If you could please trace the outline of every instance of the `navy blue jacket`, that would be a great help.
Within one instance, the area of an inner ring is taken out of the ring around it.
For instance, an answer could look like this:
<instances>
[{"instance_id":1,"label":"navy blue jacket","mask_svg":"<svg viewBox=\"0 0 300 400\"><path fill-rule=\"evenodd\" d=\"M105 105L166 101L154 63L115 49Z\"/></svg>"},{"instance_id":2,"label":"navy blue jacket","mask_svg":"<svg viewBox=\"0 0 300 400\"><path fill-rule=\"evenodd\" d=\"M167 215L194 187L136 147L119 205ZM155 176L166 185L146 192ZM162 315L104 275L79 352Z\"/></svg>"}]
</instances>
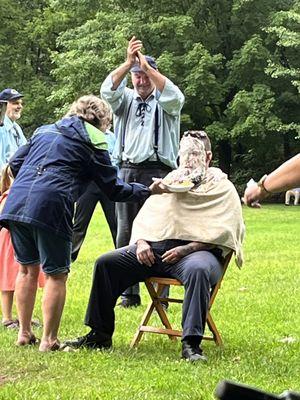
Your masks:
<instances>
[{"instance_id":1,"label":"navy blue jacket","mask_svg":"<svg viewBox=\"0 0 300 400\"><path fill-rule=\"evenodd\" d=\"M107 151L98 149L93 146L86 130L83 120L77 117L63 118L58 123L39 127L27 145L21 147L10 161L10 165L13 173L16 178L10 190L7 200L0 218L0 223L5 226L8 221L17 221L31 224L51 231L69 240L72 238L74 203L83 192L89 182L94 181L112 201L121 201L132 202L144 200L150 195L150 190L146 186L136 183L125 183L117 177L117 169L111 165L110 158Z\"/></svg>"}]
</instances>

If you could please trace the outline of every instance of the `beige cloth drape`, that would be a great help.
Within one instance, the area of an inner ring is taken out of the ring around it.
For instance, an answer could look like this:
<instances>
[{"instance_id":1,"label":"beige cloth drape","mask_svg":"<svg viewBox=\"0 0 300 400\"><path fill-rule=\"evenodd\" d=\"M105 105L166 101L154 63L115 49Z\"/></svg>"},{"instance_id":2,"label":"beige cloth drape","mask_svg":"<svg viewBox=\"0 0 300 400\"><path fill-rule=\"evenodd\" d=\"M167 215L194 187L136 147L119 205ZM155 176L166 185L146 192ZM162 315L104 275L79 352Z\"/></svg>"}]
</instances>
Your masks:
<instances>
[{"instance_id":1,"label":"beige cloth drape","mask_svg":"<svg viewBox=\"0 0 300 400\"><path fill-rule=\"evenodd\" d=\"M237 266L241 267L243 262L242 243L245 229L243 221L241 203L237 192L234 186L223 172L216 168L208 168L205 181L195 188L185 193L174 193L150 196L134 220L130 244L135 243L139 238L148 241L160 241L168 239L177 239L215 244L223 250L223 256L231 249L235 252Z\"/></svg>"}]
</instances>

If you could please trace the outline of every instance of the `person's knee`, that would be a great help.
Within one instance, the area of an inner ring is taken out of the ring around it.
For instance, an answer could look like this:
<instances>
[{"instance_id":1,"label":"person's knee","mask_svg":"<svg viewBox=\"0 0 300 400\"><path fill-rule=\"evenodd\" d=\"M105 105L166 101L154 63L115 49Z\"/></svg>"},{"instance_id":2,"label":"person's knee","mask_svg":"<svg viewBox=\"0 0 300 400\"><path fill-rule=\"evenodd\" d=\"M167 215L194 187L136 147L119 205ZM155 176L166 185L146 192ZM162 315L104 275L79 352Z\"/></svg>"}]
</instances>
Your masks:
<instances>
[{"instance_id":1,"label":"person's knee","mask_svg":"<svg viewBox=\"0 0 300 400\"><path fill-rule=\"evenodd\" d=\"M112 258L111 251L110 253L106 253L100 256L96 261L94 267L94 277L100 274L103 274L107 269L108 271L112 263Z\"/></svg>"},{"instance_id":2,"label":"person's knee","mask_svg":"<svg viewBox=\"0 0 300 400\"><path fill-rule=\"evenodd\" d=\"M208 265L204 265L198 262L194 262L189 264L186 274L188 281L196 281L209 280L209 270Z\"/></svg>"},{"instance_id":3,"label":"person's knee","mask_svg":"<svg viewBox=\"0 0 300 400\"><path fill-rule=\"evenodd\" d=\"M205 285L207 284L211 286L215 284L221 276L222 270L222 266L215 256L208 252L198 252L200 253L196 258L196 255L189 260L184 269L185 273L185 279L187 283L189 282L193 284Z\"/></svg>"},{"instance_id":4,"label":"person's knee","mask_svg":"<svg viewBox=\"0 0 300 400\"><path fill-rule=\"evenodd\" d=\"M28 267L25 265L20 264L18 272L19 276L25 277L26 275L27 277L28 271Z\"/></svg>"},{"instance_id":5,"label":"person's knee","mask_svg":"<svg viewBox=\"0 0 300 400\"><path fill-rule=\"evenodd\" d=\"M109 265L111 258L110 253L106 253L102 255L96 260L94 267L95 269L96 270L94 271L99 270L107 265Z\"/></svg>"},{"instance_id":6,"label":"person's knee","mask_svg":"<svg viewBox=\"0 0 300 400\"><path fill-rule=\"evenodd\" d=\"M31 266L21 264L19 268L19 275L23 278L29 279L32 280L37 280L39 275L40 269L39 265L29 265Z\"/></svg>"},{"instance_id":7,"label":"person's knee","mask_svg":"<svg viewBox=\"0 0 300 400\"><path fill-rule=\"evenodd\" d=\"M54 283L66 283L68 276L68 274L67 273L51 274L47 274L47 273L45 274L46 280L51 281Z\"/></svg>"}]
</instances>

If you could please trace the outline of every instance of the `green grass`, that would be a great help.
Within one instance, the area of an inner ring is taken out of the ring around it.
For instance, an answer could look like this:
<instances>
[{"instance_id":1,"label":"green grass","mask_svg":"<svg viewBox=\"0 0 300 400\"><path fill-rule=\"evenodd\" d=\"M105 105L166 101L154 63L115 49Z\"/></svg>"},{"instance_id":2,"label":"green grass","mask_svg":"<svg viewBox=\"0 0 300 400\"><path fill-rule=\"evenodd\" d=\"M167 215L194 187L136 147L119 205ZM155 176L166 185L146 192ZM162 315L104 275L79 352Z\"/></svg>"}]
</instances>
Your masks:
<instances>
[{"instance_id":1,"label":"green grass","mask_svg":"<svg viewBox=\"0 0 300 400\"><path fill-rule=\"evenodd\" d=\"M259 387L270 392L279 393L286 389L300 390L300 362L299 358L300 342L300 285L299 262L300 258L299 237L300 207L286 207L279 205L266 205L261 209L244 209L247 233L244 249L246 262L240 271L232 262L211 312L224 340L224 348L218 348L211 342L204 342L203 347L210 361L205 365L192 365L180 359L180 341L172 342L165 336L145 334L139 347L132 351L128 347L148 300L145 289L141 289L143 306L133 310L117 310L113 351L104 353L84 350L70 353L61 352L41 355L36 348L16 348L14 344L16 333L0 328L1 341L0 352L0 399L115 399L130 400L213 399L213 393L217 383L222 379L231 379ZM89 330L82 323L91 283L93 264L97 256L113 247L101 211L97 210L78 260L73 266L68 283L68 294L60 331L60 339L71 338L85 333ZM170 317L180 327L180 305L171 305ZM34 317L41 319L39 295ZM287 336L293 340L282 342Z\"/></svg>"}]
</instances>

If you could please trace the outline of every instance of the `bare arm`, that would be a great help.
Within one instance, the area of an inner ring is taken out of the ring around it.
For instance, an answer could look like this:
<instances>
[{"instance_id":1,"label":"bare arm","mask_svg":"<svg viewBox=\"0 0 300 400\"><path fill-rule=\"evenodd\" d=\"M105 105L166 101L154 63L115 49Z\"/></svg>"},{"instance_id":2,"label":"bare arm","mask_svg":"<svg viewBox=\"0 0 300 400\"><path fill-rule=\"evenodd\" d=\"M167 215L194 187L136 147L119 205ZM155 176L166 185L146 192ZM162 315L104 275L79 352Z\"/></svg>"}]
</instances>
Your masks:
<instances>
[{"instance_id":1,"label":"bare arm","mask_svg":"<svg viewBox=\"0 0 300 400\"><path fill-rule=\"evenodd\" d=\"M210 250L212 249L216 246L211 244L200 242L193 241L195 242L191 242L186 245L179 246L169 250L165 252L162 256L162 261L168 263L172 264L177 262L178 261L182 258L191 253L201 250Z\"/></svg>"},{"instance_id":2,"label":"bare arm","mask_svg":"<svg viewBox=\"0 0 300 400\"><path fill-rule=\"evenodd\" d=\"M294 188L300 186L300 152L299 154L287 161L270 174L268 176L265 181L265 188L269 191L273 193L279 192Z\"/></svg>"},{"instance_id":3,"label":"bare arm","mask_svg":"<svg viewBox=\"0 0 300 400\"><path fill-rule=\"evenodd\" d=\"M116 90L127 74L130 70L132 66L136 63L137 59L137 53L142 47L142 43L139 39L138 41L134 35L129 42L128 44L126 61L113 71L112 74L113 85L112 90Z\"/></svg>"},{"instance_id":4,"label":"bare arm","mask_svg":"<svg viewBox=\"0 0 300 400\"><path fill-rule=\"evenodd\" d=\"M244 196L244 200L247 205L250 206L256 201L262 200L272 193L275 193L298 187L300 186L300 153L283 164L271 173L267 177L264 182L264 188L260 186L256 185L251 186L246 189Z\"/></svg>"}]
</instances>

